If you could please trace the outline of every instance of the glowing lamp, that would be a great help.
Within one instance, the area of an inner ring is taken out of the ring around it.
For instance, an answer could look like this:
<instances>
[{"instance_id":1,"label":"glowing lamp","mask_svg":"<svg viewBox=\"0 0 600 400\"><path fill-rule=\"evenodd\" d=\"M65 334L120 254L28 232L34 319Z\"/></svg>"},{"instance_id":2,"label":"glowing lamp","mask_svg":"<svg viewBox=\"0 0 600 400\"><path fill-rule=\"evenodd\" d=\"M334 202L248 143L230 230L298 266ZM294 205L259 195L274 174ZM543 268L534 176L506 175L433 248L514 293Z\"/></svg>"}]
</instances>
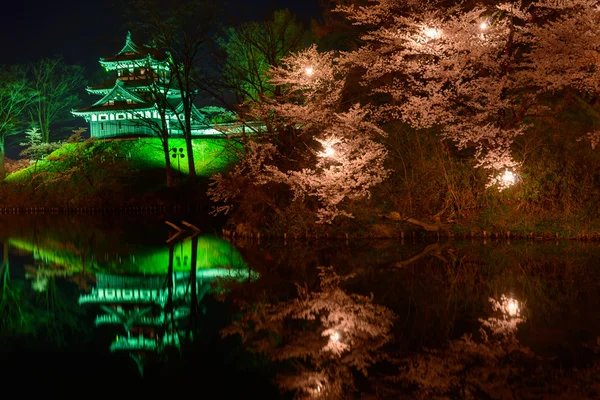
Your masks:
<instances>
[{"instance_id":1,"label":"glowing lamp","mask_svg":"<svg viewBox=\"0 0 600 400\"><path fill-rule=\"evenodd\" d=\"M513 172L506 169L502 176L501 177L502 183L503 181L504 186L508 187L511 186L516 183L518 179L517 175Z\"/></svg>"},{"instance_id":2,"label":"glowing lamp","mask_svg":"<svg viewBox=\"0 0 600 400\"><path fill-rule=\"evenodd\" d=\"M481 30L485 30L490 26L486 23L488 22L483 22L481 23L480 23L479 27Z\"/></svg>"},{"instance_id":3,"label":"glowing lamp","mask_svg":"<svg viewBox=\"0 0 600 400\"><path fill-rule=\"evenodd\" d=\"M330 335L330 340L334 342L338 342L340 338L340 337L338 332L335 332Z\"/></svg>"},{"instance_id":4,"label":"glowing lamp","mask_svg":"<svg viewBox=\"0 0 600 400\"><path fill-rule=\"evenodd\" d=\"M305 68L305 74L308 76L312 76L314 72L313 68L309 66Z\"/></svg>"},{"instance_id":5,"label":"glowing lamp","mask_svg":"<svg viewBox=\"0 0 600 400\"><path fill-rule=\"evenodd\" d=\"M511 317L515 317L519 315L520 313L520 309L519 302L515 299L510 298L507 303L506 306L506 313Z\"/></svg>"},{"instance_id":6,"label":"glowing lamp","mask_svg":"<svg viewBox=\"0 0 600 400\"><path fill-rule=\"evenodd\" d=\"M335 154L335 150L330 146L326 146L324 151L322 154L323 157L331 157Z\"/></svg>"},{"instance_id":7,"label":"glowing lamp","mask_svg":"<svg viewBox=\"0 0 600 400\"><path fill-rule=\"evenodd\" d=\"M441 31L435 28L427 28L424 30L424 34L430 39L437 39L441 37Z\"/></svg>"}]
</instances>

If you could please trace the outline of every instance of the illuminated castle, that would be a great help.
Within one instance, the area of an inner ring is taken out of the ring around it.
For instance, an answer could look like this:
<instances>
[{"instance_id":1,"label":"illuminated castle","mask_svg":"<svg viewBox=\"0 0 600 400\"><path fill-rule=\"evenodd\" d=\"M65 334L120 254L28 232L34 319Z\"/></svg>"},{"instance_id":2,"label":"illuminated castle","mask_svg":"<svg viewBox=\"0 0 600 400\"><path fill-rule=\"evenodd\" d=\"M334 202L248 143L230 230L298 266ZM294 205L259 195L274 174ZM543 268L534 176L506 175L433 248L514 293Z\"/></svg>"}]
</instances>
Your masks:
<instances>
[{"instance_id":1,"label":"illuminated castle","mask_svg":"<svg viewBox=\"0 0 600 400\"><path fill-rule=\"evenodd\" d=\"M100 59L100 64L109 72L113 73L113 78L103 84L85 89L91 94L103 97L91 106L71 111L73 115L83 117L90 125L90 136L98 138L111 138L133 136L156 136L156 127L162 126L156 98L166 99L166 124L170 135L177 136L183 135L177 117L182 118L183 105L179 91L172 82L169 62L170 56L168 52L161 52L146 46L137 45L130 39L132 34L128 33L124 47L114 56ZM224 110L214 107L208 107L201 112L195 107L192 107L192 136L221 134L214 129L211 121L213 113L222 114Z\"/></svg>"}]
</instances>

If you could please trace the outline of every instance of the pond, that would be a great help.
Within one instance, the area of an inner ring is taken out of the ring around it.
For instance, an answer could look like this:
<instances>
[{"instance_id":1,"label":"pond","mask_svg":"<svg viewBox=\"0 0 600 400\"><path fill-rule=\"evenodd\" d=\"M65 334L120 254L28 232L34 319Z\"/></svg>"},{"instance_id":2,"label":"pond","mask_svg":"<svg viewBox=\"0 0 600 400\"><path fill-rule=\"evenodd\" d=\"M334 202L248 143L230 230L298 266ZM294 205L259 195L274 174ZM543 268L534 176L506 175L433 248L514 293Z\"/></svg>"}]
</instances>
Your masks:
<instances>
[{"instance_id":1,"label":"pond","mask_svg":"<svg viewBox=\"0 0 600 400\"><path fill-rule=\"evenodd\" d=\"M136 216L102 215L75 216L23 215L0 217L0 242L3 256L0 280L1 350L6 379L44 381L45 388L61 390L73 383L86 385L97 394L130 391L135 394L154 394L164 389L171 393L201 393L212 398L384 398L496 398L501 399L600 398L600 252L599 243L560 241L407 241L295 241L222 238L217 223L207 218L157 215Z\"/></svg>"}]
</instances>

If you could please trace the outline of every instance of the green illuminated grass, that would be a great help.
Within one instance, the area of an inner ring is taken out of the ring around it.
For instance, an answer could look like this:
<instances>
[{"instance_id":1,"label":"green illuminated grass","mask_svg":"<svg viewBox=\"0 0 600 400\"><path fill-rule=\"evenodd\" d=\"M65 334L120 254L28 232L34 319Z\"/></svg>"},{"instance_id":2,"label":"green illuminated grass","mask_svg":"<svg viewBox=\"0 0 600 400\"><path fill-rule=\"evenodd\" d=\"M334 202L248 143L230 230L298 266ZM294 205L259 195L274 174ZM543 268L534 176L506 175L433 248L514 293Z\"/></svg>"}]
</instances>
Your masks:
<instances>
[{"instance_id":1,"label":"green illuminated grass","mask_svg":"<svg viewBox=\"0 0 600 400\"><path fill-rule=\"evenodd\" d=\"M227 167L233 160L230 153L227 149L227 140L222 138L210 138L206 139L197 139L193 141L193 149L196 173L199 176L207 177L216 173ZM130 159L133 165L141 169L150 168L165 168L165 159L161 144L158 139L139 139L141 140L120 141L125 145L123 150L130 151ZM177 154L183 154L184 157L172 157L173 153L170 153L171 166L185 175L189 173L187 153L184 139L171 139L168 146L172 149L178 149ZM183 148L183 152L178 151Z\"/></svg>"},{"instance_id":2,"label":"green illuminated grass","mask_svg":"<svg viewBox=\"0 0 600 400\"><path fill-rule=\"evenodd\" d=\"M36 173L52 172L54 170L64 170L73 165L62 165L73 161L77 152L84 159L94 160L104 163L124 162L130 165L132 170L139 170L164 169L166 162L161 143L158 138L141 138L139 139L129 139L98 141L88 148L81 143L68 143L48 156L46 160L38 162L36 169ZM233 160L230 153L227 149L227 140L223 138L206 138L193 140L193 148L196 174L200 177L208 177L227 167ZM169 140L169 147L177 149L177 154L183 154L183 157L170 158L173 170L185 175L189 174L187 153L184 139L177 138ZM22 170L18 171L6 177L5 182L10 183L18 183L30 180L34 170L33 166ZM183 152L178 151L183 148Z\"/></svg>"},{"instance_id":3,"label":"green illuminated grass","mask_svg":"<svg viewBox=\"0 0 600 400\"><path fill-rule=\"evenodd\" d=\"M184 139L171 139L168 147L178 149L177 154L184 154L183 158L169 158L172 166L172 186L167 188L166 179L165 158L160 140L156 138L97 140L66 144L43 160L34 165L10 175L0 183L0 207L40 207L91 208L157 206L166 206L180 204L198 204L207 200L206 191L210 176L227 168L234 160L230 139L222 137L195 138L193 144L196 178L193 182L187 179L189 168Z\"/></svg>"}]
</instances>

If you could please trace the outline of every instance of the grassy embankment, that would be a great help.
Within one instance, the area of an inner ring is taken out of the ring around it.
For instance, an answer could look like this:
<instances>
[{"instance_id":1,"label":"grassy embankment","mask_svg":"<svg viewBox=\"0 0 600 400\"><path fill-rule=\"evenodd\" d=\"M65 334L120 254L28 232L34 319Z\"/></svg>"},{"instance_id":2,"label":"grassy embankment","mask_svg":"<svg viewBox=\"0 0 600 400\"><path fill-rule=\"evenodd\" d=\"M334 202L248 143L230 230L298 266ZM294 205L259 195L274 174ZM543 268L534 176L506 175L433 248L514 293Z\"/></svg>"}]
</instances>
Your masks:
<instances>
[{"instance_id":1,"label":"grassy embankment","mask_svg":"<svg viewBox=\"0 0 600 400\"><path fill-rule=\"evenodd\" d=\"M192 204L205 201L205 192L211 175L226 168L233 158L225 139L219 138L197 139L194 143L194 158L198 178L196 182L187 182L188 163L183 139L170 139L170 148L183 148L184 158L171 158L176 187L166 188L165 160L160 141L154 137L141 139L97 140L66 144L35 165L8 175L0 184L0 207L43 208L107 208L167 206L175 204Z\"/></svg>"}]
</instances>

